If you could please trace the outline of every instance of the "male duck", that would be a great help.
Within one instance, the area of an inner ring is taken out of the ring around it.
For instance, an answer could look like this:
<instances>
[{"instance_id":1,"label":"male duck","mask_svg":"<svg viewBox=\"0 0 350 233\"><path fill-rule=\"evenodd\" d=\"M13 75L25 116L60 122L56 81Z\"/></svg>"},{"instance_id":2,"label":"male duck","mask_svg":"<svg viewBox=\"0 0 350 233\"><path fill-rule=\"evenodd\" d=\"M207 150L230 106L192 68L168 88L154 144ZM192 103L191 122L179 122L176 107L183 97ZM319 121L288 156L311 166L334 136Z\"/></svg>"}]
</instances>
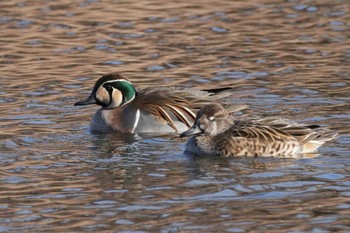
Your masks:
<instances>
[{"instance_id":1,"label":"male duck","mask_svg":"<svg viewBox=\"0 0 350 233\"><path fill-rule=\"evenodd\" d=\"M102 106L95 114L91 122L91 130L98 132L111 132L115 131L125 133L161 133L182 132L190 128L193 123L197 110L206 104L214 102L231 94L230 92L222 91L230 88L219 89L210 91L202 91L189 88L164 87L148 88L138 91L135 88L123 75L116 73L112 73L103 76L97 80L90 95L86 100L75 103L75 106L94 104ZM239 105L234 109L238 111L247 107L244 105Z\"/></svg>"},{"instance_id":2,"label":"male duck","mask_svg":"<svg viewBox=\"0 0 350 233\"><path fill-rule=\"evenodd\" d=\"M292 157L296 157L302 153L311 153L316 151L322 144L335 138L337 133L326 128L322 128L317 125L303 125L291 122L281 119L276 119L268 118L260 120L233 120L230 112L226 110L219 104L210 104L199 110L192 128L180 135L181 137L195 135L188 142L186 146L186 152L202 155L219 156L227 157L234 156L247 156Z\"/></svg>"}]
</instances>

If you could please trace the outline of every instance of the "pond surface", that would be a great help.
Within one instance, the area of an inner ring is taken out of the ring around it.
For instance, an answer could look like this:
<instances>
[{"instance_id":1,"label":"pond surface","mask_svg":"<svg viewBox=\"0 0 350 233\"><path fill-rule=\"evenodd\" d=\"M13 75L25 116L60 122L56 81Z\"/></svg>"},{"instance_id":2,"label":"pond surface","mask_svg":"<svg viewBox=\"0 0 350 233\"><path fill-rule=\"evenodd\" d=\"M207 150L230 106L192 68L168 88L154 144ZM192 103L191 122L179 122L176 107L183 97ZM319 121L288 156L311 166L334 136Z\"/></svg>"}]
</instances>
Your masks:
<instances>
[{"instance_id":1,"label":"pond surface","mask_svg":"<svg viewBox=\"0 0 350 233\"><path fill-rule=\"evenodd\" d=\"M97 0L75 1L23 1L9 0L0 2L0 232L274 232L350 232L350 39L349 2L341 0L300 1L296 0L284 1L263 0L237 1L212 0L198 1L163 1L157 0L125 1ZM232 86L237 97L226 100L233 103L247 103L251 107L244 113L254 116L280 116L302 122L325 125L341 133L341 137L325 145L316 156L299 159L211 158L199 158L182 154L186 140L173 136L153 136L94 135L89 132L89 121L98 106L82 108L72 107L75 102L87 96L98 77L109 72L122 72L139 88L157 85L194 87L199 89Z\"/></svg>"}]
</instances>

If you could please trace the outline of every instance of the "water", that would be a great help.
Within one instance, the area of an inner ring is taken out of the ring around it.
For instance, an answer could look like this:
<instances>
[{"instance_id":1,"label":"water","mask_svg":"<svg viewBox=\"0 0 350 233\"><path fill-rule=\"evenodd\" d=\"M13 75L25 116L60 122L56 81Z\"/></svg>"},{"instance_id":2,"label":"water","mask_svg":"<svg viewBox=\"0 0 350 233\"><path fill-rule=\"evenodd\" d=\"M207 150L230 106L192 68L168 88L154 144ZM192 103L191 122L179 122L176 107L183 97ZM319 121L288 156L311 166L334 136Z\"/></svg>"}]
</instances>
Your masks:
<instances>
[{"instance_id":1,"label":"water","mask_svg":"<svg viewBox=\"0 0 350 233\"><path fill-rule=\"evenodd\" d=\"M350 186L349 163L350 83L349 2L345 1L225 1L221 0L196 2L147 0L137 1L23 1L9 0L0 3L0 212L0 232L209 232L343 232L350 231ZM226 100L233 103L247 103L252 107L245 113L256 116L282 116L302 122L325 125L341 133L341 137L323 147L317 157L298 159L265 159L243 158L238 159L198 158L183 154L185 141L175 136L158 137L146 136L94 135L89 132L89 121L97 106L78 108L72 104L88 95L97 77L110 72L123 72L139 89L155 85L175 85L205 88L232 86L236 91L236 98Z\"/></svg>"}]
</instances>

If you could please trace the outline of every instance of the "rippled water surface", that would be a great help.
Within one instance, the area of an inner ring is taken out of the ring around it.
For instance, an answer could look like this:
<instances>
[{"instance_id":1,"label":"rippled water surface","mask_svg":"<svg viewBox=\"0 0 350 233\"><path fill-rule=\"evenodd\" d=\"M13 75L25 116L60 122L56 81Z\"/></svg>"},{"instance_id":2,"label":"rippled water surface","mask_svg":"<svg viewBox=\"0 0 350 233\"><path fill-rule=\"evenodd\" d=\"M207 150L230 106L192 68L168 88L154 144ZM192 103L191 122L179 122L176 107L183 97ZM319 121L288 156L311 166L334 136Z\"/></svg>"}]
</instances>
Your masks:
<instances>
[{"instance_id":1,"label":"rippled water surface","mask_svg":"<svg viewBox=\"0 0 350 233\"><path fill-rule=\"evenodd\" d=\"M0 3L0 232L198 232L350 232L350 140L349 136L350 110L350 2L345 0L289 1L258 0L242 1L207 0L203 1L166 1L152 0L130 1L100 1L96 0L74 1L63 0L57 1L25 1L7 0ZM341 133L341 137L323 147L317 157L298 159L265 159L243 158L238 159L198 158L183 154L185 141L176 136L156 137L148 136L96 135L89 133L89 120L98 107L76 108L73 104L87 95L98 77L109 72L122 72L139 88L161 85L191 86L199 89L230 86L235 89L236 97L227 101L250 104L250 109L244 113L256 116L281 116L303 122L325 125Z\"/></svg>"}]
</instances>

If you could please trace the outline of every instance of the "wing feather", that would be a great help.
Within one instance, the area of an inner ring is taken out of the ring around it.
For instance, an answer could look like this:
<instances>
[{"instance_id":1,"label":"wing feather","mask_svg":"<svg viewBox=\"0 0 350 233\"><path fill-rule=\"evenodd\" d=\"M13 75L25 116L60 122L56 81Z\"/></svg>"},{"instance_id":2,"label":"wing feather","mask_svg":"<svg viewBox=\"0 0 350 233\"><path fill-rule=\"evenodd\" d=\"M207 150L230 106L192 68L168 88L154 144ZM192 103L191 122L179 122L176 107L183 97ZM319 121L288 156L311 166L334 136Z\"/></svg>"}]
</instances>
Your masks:
<instances>
[{"instance_id":1,"label":"wing feather","mask_svg":"<svg viewBox=\"0 0 350 233\"><path fill-rule=\"evenodd\" d=\"M217 93L197 90L190 88L164 87L157 88L148 88L140 90L134 101L138 108L149 112L159 118L167 122L170 126L176 130L175 122L178 121L189 127L191 126L199 109L205 105L216 102L222 97L224 96L220 90ZM243 109L240 106L237 111Z\"/></svg>"},{"instance_id":2,"label":"wing feather","mask_svg":"<svg viewBox=\"0 0 350 233\"><path fill-rule=\"evenodd\" d=\"M174 114L176 115L177 119L186 124L188 126L186 127L191 127L191 123L183 113L183 112L178 109L181 107L175 107L169 104L166 105L166 106L171 109Z\"/></svg>"},{"instance_id":3,"label":"wing feather","mask_svg":"<svg viewBox=\"0 0 350 233\"><path fill-rule=\"evenodd\" d=\"M272 127L268 125L262 125L258 123L250 121L236 121L234 125L231 128L236 136L241 137L252 138L256 138L263 141L273 141L271 142L280 141L286 141L295 140L295 138L291 135L279 129Z\"/></svg>"},{"instance_id":4,"label":"wing feather","mask_svg":"<svg viewBox=\"0 0 350 233\"><path fill-rule=\"evenodd\" d=\"M174 122L169 115L162 107L158 106L158 108L157 106L158 112L162 118L164 118L171 127L176 131L178 130L175 125Z\"/></svg>"}]
</instances>

